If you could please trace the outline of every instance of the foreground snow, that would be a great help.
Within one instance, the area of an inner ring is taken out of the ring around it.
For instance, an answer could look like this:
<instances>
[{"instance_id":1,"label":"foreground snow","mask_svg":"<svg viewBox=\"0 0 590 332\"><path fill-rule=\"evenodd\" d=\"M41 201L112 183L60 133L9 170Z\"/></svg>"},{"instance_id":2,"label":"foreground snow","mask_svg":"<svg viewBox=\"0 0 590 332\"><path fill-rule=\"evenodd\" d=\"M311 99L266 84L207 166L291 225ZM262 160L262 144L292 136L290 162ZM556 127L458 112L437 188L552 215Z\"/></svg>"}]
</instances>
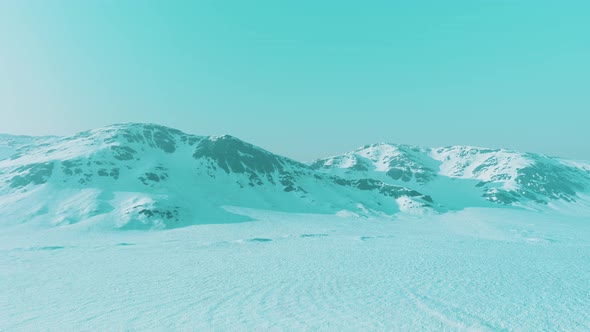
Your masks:
<instances>
[{"instance_id":1,"label":"foreground snow","mask_svg":"<svg viewBox=\"0 0 590 332\"><path fill-rule=\"evenodd\" d=\"M284 214L227 208L235 212L245 213L258 221L233 224L201 225L166 231L140 232L136 231L98 232L87 229L84 223L66 227L35 229L26 224L3 229L0 236L0 330L159 330L180 329L203 330L442 330L590 330L590 224L585 217L569 217L505 209L473 209L426 217L401 216L393 220L362 219L321 215Z\"/></svg>"}]
</instances>

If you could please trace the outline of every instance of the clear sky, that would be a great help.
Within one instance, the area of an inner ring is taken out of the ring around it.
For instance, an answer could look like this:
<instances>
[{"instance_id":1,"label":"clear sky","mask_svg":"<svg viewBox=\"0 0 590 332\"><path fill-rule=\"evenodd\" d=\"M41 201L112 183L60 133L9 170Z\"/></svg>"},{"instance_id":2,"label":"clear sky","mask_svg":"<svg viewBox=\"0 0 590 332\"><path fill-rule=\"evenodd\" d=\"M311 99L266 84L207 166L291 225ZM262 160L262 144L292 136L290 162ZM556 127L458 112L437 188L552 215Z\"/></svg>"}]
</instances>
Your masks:
<instances>
[{"instance_id":1,"label":"clear sky","mask_svg":"<svg viewBox=\"0 0 590 332\"><path fill-rule=\"evenodd\" d=\"M357 146L381 141L430 146L453 145L474 145L511 148L590 160L590 1L497 0L431 1L327 1L312 0L286 1L217 1L79 0L61 1L0 0L0 132L16 134L68 134L120 122L152 122L203 135L228 133L280 154L303 160L349 151Z\"/></svg>"}]
</instances>

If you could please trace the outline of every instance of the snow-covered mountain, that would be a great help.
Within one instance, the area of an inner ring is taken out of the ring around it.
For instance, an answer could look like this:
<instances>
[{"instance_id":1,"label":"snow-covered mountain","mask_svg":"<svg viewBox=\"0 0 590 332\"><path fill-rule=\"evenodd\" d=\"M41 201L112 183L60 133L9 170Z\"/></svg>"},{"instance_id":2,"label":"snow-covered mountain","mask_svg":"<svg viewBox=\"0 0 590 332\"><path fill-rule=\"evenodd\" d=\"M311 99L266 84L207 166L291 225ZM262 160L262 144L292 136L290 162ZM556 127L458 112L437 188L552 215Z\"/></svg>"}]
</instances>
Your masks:
<instances>
[{"instance_id":1,"label":"snow-covered mountain","mask_svg":"<svg viewBox=\"0 0 590 332\"><path fill-rule=\"evenodd\" d=\"M135 229L171 228L203 223L220 223L245 221L249 218L232 213L228 206L234 206L292 212L356 215L394 215L398 213L427 214L480 206L519 206L538 209L551 208L560 204L587 204L586 194L590 186L590 168L588 164L527 153L466 147L450 147L434 149L388 144L369 145L345 154L305 164L277 155L228 135L218 136L196 136L166 127L150 124L122 124L88 131L69 137L46 137L0 136L0 224L32 223L41 226L77 224L92 227Z\"/></svg>"},{"instance_id":2,"label":"snow-covered mountain","mask_svg":"<svg viewBox=\"0 0 590 332\"><path fill-rule=\"evenodd\" d=\"M315 161L310 164L313 169L347 178L359 178L370 177L392 184L408 186L433 197L435 201L451 209L464 207L485 205L489 202L503 205L520 206L539 209L559 203L586 203L590 185L590 168L588 163L569 161L539 154L525 153L501 149L490 149L462 146L429 148L381 143L365 146L345 154Z\"/></svg>"},{"instance_id":3,"label":"snow-covered mountain","mask_svg":"<svg viewBox=\"0 0 590 332\"><path fill-rule=\"evenodd\" d=\"M412 213L429 213L437 209L431 198L409 188L369 178L347 179L317 171L302 163L276 155L228 135L210 137L190 135L174 129L150 124L124 124L83 132L71 137L28 138L0 137L1 145L7 147L0 163L0 222L7 224L28 222L43 225L64 225L81 223L95 227L112 227L134 229L181 227L201 223L248 221L246 217L230 213L223 207L236 206L294 212L373 214L394 214L401 211Z\"/></svg>"},{"instance_id":4,"label":"snow-covered mountain","mask_svg":"<svg viewBox=\"0 0 590 332\"><path fill-rule=\"evenodd\" d=\"M21 146L33 144L40 144L44 141L53 139L55 137L34 137L26 136L10 135L6 135L0 134L0 160L7 158L13 155Z\"/></svg>"}]
</instances>

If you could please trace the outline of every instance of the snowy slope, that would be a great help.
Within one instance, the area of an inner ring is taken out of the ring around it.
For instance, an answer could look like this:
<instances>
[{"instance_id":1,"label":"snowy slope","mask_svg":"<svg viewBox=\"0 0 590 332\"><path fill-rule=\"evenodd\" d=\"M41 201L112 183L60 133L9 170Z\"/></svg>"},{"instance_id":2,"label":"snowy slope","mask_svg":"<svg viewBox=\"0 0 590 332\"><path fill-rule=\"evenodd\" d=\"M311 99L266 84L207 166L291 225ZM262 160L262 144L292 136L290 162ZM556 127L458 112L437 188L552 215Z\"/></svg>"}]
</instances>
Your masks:
<instances>
[{"instance_id":1,"label":"snowy slope","mask_svg":"<svg viewBox=\"0 0 590 332\"><path fill-rule=\"evenodd\" d=\"M310 164L312 168L328 174L336 174L347 178L370 177L394 184L408 186L431 196L436 201L445 204L452 209L470 206L486 206L486 201L508 205L541 208L554 201L562 201L573 203L579 202L590 189L590 169L586 163L569 161L543 155L499 149L489 149L461 146L437 148L428 148L382 143L362 147L354 151L341 155L315 161Z\"/></svg>"},{"instance_id":2,"label":"snowy slope","mask_svg":"<svg viewBox=\"0 0 590 332\"><path fill-rule=\"evenodd\" d=\"M7 225L30 223L44 227L77 224L82 227L137 229L172 228L205 223L222 223L248 221L249 217L230 212L227 206L235 206L289 212L368 216L393 216L399 213L428 214L478 207L500 206L534 209L554 209L584 214L589 212L590 168L587 163L570 161L535 154L469 147L424 148L404 145L380 144L368 145L346 154L316 161L308 165L277 155L228 135L216 136L195 136L171 128L150 124L121 124L88 131L69 137L42 137L0 136L0 223Z\"/></svg>"},{"instance_id":3,"label":"snowy slope","mask_svg":"<svg viewBox=\"0 0 590 332\"><path fill-rule=\"evenodd\" d=\"M110 126L67 137L0 137L0 285L0 331L159 330L207 330L478 331L590 331L590 245L589 163L518 152L467 147L424 148L389 144L373 144L346 154L306 164L282 157L230 136L197 136L157 125L131 124ZM156 232L120 231L164 228L176 228Z\"/></svg>"},{"instance_id":4,"label":"snowy slope","mask_svg":"<svg viewBox=\"0 0 590 332\"><path fill-rule=\"evenodd\" d=\"M50 136L44 137L34 137L26 136L10 135L0 134L0 160L11 157L13 155L19 150L24 147L28 145L35 144L41 144L50 141L56 138Z\"/></svg>"},{"instance_id":5,"label":"snowy slope","mask_svg":"<svg viewBox=\"0 0 590 332\"><path fill-rule=\"evenodd\" d=\"M371 214L391 215L401 211L416 213L426 213L434 209L430 198L414 190L372 179L345 179L317 172L304 164L276 155L228 135L207 137L190 135L174 129L148 124L126 124L107 127L80 133L74 136L44 140L41 144L24 144L14 146L10 156L0 161L0 222L7 224L31 222L41 225L63 225L84 223L91 227L113 227L130 229L171 228L201 223L232 222L249 220L249 218L228 212L224 206L236 206L295 212Z\"/></svg>"}]
</instances>

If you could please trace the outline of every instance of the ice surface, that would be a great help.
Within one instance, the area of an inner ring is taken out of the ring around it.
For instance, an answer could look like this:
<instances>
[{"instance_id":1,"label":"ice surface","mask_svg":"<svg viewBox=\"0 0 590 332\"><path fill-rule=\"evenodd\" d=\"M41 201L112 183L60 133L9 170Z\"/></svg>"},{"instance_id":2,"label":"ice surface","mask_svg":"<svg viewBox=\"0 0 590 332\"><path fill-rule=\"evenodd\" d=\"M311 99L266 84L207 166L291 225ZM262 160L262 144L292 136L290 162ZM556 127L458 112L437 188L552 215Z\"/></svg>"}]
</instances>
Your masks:
<instances>
[{"instance_id":1,"label":"ice surface","mask_svg":"<svg viewBox=\"0 0 590 332\"><path fill-rule=\"evenodd\" d=\"M227 207L231 211L246 215L257 221L235 224L200 225L171 230L150 232L89 230L79 225L41 229L25 224L3 228L0 234L0 331L56 330L348 330L479 330L483 331L512 330L532 331L549 330L590 330L590 222L589 218L503 209L473 209L423 217L401 216L395 220L306 214L281 213Z\"/></svg>"}]
</instances>

